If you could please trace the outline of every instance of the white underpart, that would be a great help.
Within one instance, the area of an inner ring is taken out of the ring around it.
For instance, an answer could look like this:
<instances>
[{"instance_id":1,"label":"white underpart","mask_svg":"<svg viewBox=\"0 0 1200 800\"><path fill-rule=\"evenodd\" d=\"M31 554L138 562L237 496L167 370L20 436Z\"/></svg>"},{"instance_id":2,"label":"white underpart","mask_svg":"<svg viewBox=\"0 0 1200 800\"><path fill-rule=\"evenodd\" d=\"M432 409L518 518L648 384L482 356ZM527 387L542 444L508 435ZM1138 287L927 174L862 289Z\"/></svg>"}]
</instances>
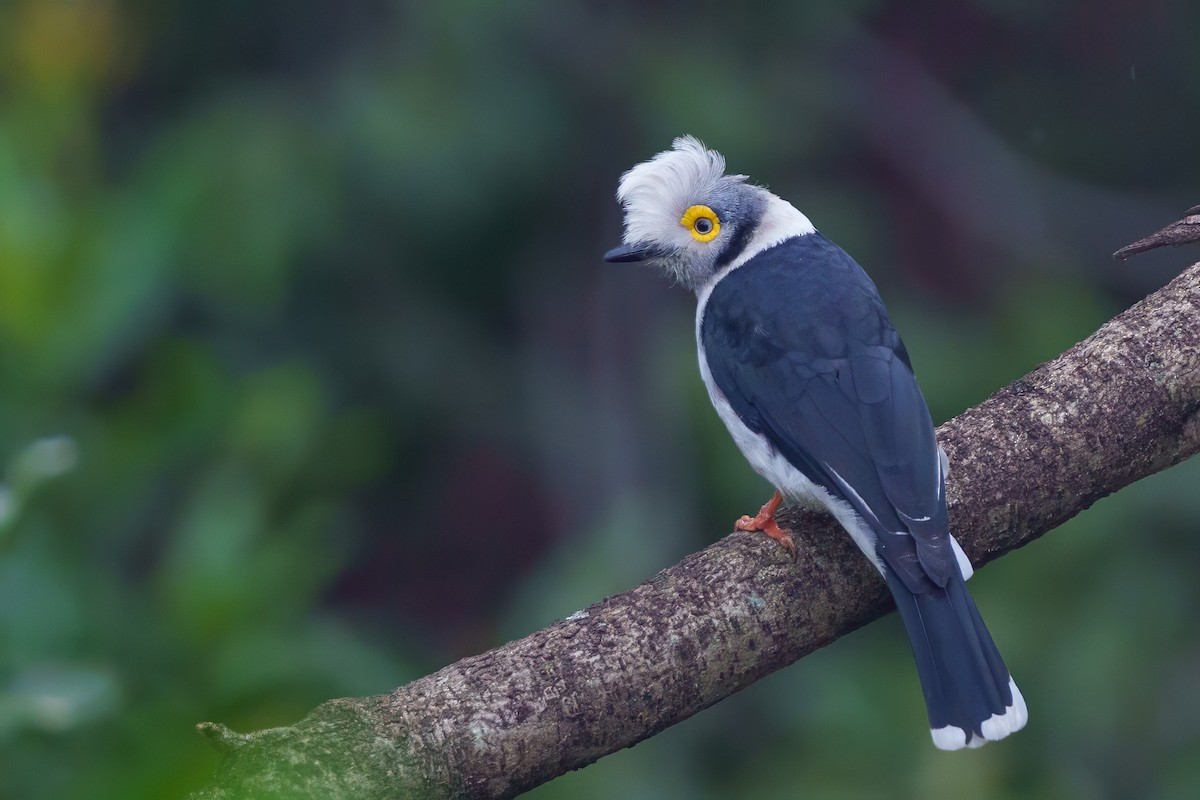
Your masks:
<instances>
[{"instance_id":1,"label":"white underpart","mask_svg":"<svg viewBox=\"0 0 1200 800\"><path fill-rule=\"evenodd\" d=\"M846 530L857 545L879 571L883 572L882 562L875 549L875 535L849 503L833 496L822 487L812 482L771 445L765 437L752 431L743 423L713 380L701 344L700 371L714 407L744 456L755 471L766 479L791 501L821 507L827 510Z\"/></svg>"},{"instance_id":2,"label":"white underpart","mask_svg":"<svg viewBox=\"0 0 1200 800\"><path fill-rule=\"evenodd\" d=\"M970 579L973 575L973 566L958 542L951 533L950 538L951 545L961 574L964 581Z\"/></svg>"},{"instance_id":3,"label":"white underpart","mask_svg":"<svg viewBox=\"0 0 1200 800\"><path fill-rule=\"evenodd\" d=\"M1010 677L1008 686L1012 697L1012 704L1007 706L1004 713L993 715L981 725L982 738L974 735L967 741L965 731L955 726L947 726L931 730L931 736L936 747L945 750L955 750L965 748L977 748L991 741L997 741L1022 729L1028 721L1027 708L1022 694Z\"/></svg>"}]
</instances>

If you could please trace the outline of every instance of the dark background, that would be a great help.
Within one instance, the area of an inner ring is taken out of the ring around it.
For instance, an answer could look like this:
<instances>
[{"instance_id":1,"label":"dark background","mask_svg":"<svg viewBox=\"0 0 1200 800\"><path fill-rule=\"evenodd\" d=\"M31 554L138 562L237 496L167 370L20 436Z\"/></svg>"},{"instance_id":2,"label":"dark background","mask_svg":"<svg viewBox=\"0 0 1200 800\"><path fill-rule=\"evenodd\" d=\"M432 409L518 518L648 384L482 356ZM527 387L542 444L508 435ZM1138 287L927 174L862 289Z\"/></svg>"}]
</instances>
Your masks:
<instances>
[{"instance_id":1,"label":"dark background","mask_svg":"<svg viewBox=\"0 0 1200 800\"><path fill-rule=\"evenodd\" d=\"M695 367L691 297L645 269L604 265L599 256L621 236L614 188L622 171L691 132L803 210L873 274L904 335L937 422L954 415L1059 352L1200 256L1180 249L1114 264L1111 252L1200 204L1200 4L1193 2L958 2L578 3L13 0L0 6L0 764L0 798L168 798L204 784L218 760L192 726L213 719L246 730L291 723L327 697L379 693L626 589L721 535L770 493L738 455L709 405ZM530 793L537 798L1200 797L1200 465L1191 462L1130 488L975 578L973 591L1032 709L1026 732L984 750L945 755L932 748L908 648L894 618L869 627L655 738Z\"/></svg>"}]
</instances>

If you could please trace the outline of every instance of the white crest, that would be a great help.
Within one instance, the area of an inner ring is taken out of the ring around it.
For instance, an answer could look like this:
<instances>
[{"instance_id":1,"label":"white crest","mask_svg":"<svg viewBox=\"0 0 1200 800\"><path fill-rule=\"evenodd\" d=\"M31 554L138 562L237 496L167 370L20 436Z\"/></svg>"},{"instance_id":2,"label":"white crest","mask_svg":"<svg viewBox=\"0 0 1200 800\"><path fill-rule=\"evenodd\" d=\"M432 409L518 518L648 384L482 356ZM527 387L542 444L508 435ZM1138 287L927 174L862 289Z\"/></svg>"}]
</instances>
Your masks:
<instances>
[{"instance_id":1,"label":"white crest","mask_svg":"<svg viewBox=\"0 0 1200 800\"><path fill-rule=\"evenodd\" d=\"M707 148L694 136L683 136L674 140L672 149L658 154L647 161L634 166L622 176L616 196L625 209L625 226L623 241L627 244L642 242L665 242L687 234L679 222L687 208L709 194L724 175L725 159L720 153ZM730 176L730 180L743 181L746 176Z\"/></svg>"}]
</instances>

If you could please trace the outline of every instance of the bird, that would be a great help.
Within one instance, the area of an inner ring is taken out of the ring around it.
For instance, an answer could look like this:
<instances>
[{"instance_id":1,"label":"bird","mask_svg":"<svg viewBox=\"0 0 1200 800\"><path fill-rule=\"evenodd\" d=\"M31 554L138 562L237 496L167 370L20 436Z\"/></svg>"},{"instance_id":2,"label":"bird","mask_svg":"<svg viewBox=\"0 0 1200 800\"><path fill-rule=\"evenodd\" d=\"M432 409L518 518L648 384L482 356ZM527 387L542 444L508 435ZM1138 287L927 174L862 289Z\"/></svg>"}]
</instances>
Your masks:
<instances>
[{"instance_id":1,"label":"bird","mask_svg":"<svg viewBox=\"0 0 1200 800\"><path fill-rule=\"evenodd\" d=\"M693 136L681 136L667 149L623 173L616 195L624 214L622 243L603 255L608 263L640 263L656 268L697 295L695 327L700 372L712 403L746 460L777 490L757 514L736 521L737 530L761 531L795 555L793 539L774 517L783 501L824 508L836 519L886 582L908 635L925 700L933 744L943 750L974 748L1005 737L1026 725L1027 707L965 585L974 568L949 529L945 484L949 466L904 345L872 280L851 256L815 229L809 218L790 203L742 175L725 173L725 158Z\"/></svg>"}]
</instances>

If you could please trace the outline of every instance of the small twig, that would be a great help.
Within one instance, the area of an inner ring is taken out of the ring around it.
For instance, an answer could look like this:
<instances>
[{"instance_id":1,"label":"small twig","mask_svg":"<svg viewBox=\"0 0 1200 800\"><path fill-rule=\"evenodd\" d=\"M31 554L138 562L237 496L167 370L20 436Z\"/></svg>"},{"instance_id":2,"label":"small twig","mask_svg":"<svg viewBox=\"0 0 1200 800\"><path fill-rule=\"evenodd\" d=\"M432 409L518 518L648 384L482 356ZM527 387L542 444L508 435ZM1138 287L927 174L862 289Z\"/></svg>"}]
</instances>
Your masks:
<instances>
[{"instance_id":1,"label":"small twig","mask_svg":"<svg viewBox=\"0 0 1200 800\"><path fill-rule=\"evenodd\" d=\"M1119 249L1112 255L1116 259L1125 260L1133 255L1168 245L1177 246L1196 242L1200 242L1200 205L1188 209L1183 218L1142 239Z\"/></svg>"}]
</instances>

